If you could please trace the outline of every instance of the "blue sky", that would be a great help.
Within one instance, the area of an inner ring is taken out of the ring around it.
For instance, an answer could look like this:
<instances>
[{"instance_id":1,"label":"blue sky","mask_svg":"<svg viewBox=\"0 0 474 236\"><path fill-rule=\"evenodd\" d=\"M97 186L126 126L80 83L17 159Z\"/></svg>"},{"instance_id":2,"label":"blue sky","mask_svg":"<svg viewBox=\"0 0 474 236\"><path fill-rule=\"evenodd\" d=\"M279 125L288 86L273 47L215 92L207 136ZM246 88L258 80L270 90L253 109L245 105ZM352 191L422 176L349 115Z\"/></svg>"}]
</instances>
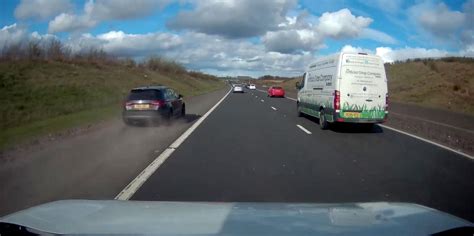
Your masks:
<instances>
[{"instance_id":1,"label":"blue sky","mask_svg":"<svg viewBox=\"0 0 474 236\"><path fill-rule=\"evenodd\" d=\"M3 2L0 21L0 46L31 40L47 40L56 37L75 52L93 47L101 48L113 55L138 59L153 55L160 55L179 61L191 69L222 75L246 74L256 76L264 74L294 75L299 74L306 64L318 57L341 51L362 51L380 55L387 62L417 57L474 56L474 0L455 0L451 1L419 0L404 1L400 0L258 0L138 0L134 1L116 0L77 1L63 0L19 0Z\"/></svg>"}]
</instances>

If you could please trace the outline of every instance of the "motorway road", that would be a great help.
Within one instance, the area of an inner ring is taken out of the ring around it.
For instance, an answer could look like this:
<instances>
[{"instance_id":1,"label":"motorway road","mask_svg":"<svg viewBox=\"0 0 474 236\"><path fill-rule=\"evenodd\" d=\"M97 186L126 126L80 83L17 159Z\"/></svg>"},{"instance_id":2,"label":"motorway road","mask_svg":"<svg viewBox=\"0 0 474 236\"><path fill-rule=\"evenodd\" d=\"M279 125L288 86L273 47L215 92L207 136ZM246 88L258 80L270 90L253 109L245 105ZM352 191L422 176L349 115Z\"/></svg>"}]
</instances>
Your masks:
<instances>
[{"instance_id":1,"label":"motorway road","mask_svg":"<svg viewBox=\"0 0 474 236\"><path fill-rule=\"evenodd\" d=\"M249 91L244 94L230 94L190 136L176 150L144 184L133 196L131 200L216 201L296 202L316 202L320 203L389 201L417 203L441 210L474 222L474 160L465 157L417 139L377 126L370 130L354 127L341 126L325 131L320 130L315 119L295 116L295 101L283 98L267 98L265 93L258 91ZM297 126L303 127L308 133Z\"/></svg>"}]
</instances>

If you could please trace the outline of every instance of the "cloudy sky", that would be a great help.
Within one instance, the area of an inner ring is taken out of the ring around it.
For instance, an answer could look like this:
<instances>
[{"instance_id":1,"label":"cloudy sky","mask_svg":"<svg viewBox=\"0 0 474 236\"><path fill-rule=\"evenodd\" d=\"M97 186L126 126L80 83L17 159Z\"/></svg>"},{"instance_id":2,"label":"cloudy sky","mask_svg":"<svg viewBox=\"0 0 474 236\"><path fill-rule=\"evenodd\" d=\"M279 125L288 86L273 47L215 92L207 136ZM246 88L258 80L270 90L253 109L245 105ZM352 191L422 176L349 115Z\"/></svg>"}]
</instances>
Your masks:
<instances>
[{"instance_id":1,"label":"cloudy sky","mask_svg":"<svg viewBox=\"0 0 474 236\"><path fill-rule=\"evenodd\" d=\"M343 50L378 54L387 62L419 57L467 56L474 57L474 0L453 0L449 1L421 0L406 1L402 0L250 0L97 0L26 0L14 1L4 0L0 12L0 47L32 39L45 41L52 38L58 38L76 52L92 47L102 48L109 53L120 57L145 58L151 55L162 55L185 64L189 68L219 75L245 75L258 76L266 74L279 75L299 75L307 64L316 58Z\"/></svg>"}]
</instances>

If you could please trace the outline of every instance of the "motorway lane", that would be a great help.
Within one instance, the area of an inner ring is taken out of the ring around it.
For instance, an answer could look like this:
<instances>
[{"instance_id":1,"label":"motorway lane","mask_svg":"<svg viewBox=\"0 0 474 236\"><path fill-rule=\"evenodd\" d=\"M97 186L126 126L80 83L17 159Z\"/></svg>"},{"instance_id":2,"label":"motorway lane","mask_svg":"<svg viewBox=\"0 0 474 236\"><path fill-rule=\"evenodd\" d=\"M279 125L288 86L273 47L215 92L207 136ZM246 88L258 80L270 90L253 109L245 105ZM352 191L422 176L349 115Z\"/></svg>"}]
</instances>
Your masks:
<instances>
[{"instance_id":1,"label":"motorway lane","mask_svg":"<svg viewBox=\"0 0 474 236\"><path fill-rule=\"evenodd\" d=\"M390 201L413 202L445 211L472 221L474 220L474 171L474 161L438 147L410 137L377 126L371 131L349 127L340 127L325 131L320 130L315 119L296 117L294 101L280 98L267 98L264 92L252 91L244 94L231 94L172 155L131 199L136 200L213 201L302 202L351 202ZM298 128L297 123L313 133L308 134Z\"/></svg>"}]
</instances>

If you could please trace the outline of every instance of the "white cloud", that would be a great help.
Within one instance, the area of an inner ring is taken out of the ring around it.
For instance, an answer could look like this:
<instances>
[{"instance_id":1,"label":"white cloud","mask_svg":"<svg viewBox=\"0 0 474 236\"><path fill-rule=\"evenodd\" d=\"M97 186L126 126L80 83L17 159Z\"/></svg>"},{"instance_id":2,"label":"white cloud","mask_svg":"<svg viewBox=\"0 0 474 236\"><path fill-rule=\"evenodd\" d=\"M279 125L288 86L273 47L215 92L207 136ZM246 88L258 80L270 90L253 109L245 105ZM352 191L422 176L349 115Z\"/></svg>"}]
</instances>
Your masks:
<instances>
[{"instance_id":1,"label":"white cloud","mask_svg":"<svg viewBox=\"0 0 474 236\"><path fill-rule=\"evenodd\" d=\"M397 40L385 33L373 29L367 28L373 20L367 17L355 16L347 9L342 9L335 12L324 12L321 17L310 16L307 12L303 12L296 17L288 17L286 22L280 24L279 30L267 32L262 39L265 46L269 51L274 51L284 53L297 53L313 51L325 47L324 42L327 38L339 39L358 38L367 38L384 43L389 44L397 43Z\"/></svg>"},{"instance_id":2,"label":"white cloud","mask_svg":"<svg viewBox=\"0 0 474 236\"><path fill-rule=\"evenodd\" d=\"M383 32L374 29L368 28L364 28L366 29L363 29L360 35L360 38L372 39L372 40L383 43L388 44L397 44L398 42L396 39L389 35Z\"/></svg>"},{"instance_id":3,"label":"white cloud","mask_svg":"<svg viewBox=\"0 0 474 236\"><path fill-rule=\"evenodd\" d=\"M27 29L19 26L16 23L11 25L5 26L4 27L0 29L0 49L2 49L13 44L21 43L22 42L27 38L28 34Z\"/></svg>"},{"instance_id":4,"label":"white cloud","mask_svg":"<svg viewBox=\"0 0 474 236\"><path fill-rule=\"evenodd\" d=\"M67 32L78 31L94 27L95 26L102 21L108 20L127 19L146 16L150 14L155 10L163 7L168 4L171 0L136 0L132 2L125 0L100 0L94 1L90 0L84 4L83 14L75 14L63 13L57 16L51 21L49 23L48 32Z\"/></svg>"},{"instance_id":5,"label":"white cloud","mask_svg":"<svg viewBox=\"0 0 474 236\"><path fill-rule=\"evenodd\" d=\"M285 21L287 11L296 4L296 0L256 0L213 0L211 1L197 1L193 10L180 12L177 16L167 23L168 27L175 29L187 29L208 34L224 36L230 38L241 38L257 36L261 35L270 30L276 29L278 25Z\"/></svg>"},{"instance_id":6,"label":"white cloud","mask_svg":"<svg viewBox=\"0 0 474 236\"><path fill-rule=\"evenodd\" d=\"M377 47L376 50L376 54L382 57L385 62L393 62L398 60L402 61L407 59L420 58L437 58L456 55L457 54L446 52L448 51L436 49L416 48L407 47L399 49L393 49L389 47Z\"/></svg>"},{"instance_id":7,"label":"white cloud","mask_svg":"<svg viewBox=\"0 0 474 236\"><path fill-rule=\"evenodd\" d=\"M359 47L355 47L351 45L345 45L340 51L347 52L351 52L356 53L361 52L371 54L375 54L379 56L386 62L403 61L408 59L423 58L437 58L451 56L463 56L461 52L450 52L443 50L437 49L415 48L410 47L400 48L394 49L390 47L378 47L374 50Z\"/></svg>"},{"instance_id":8,"label":"white cloud","mask_svg":"<svg viewBox=\"0 0 474 236\"><path fill-rule=\"evenodd\" d=\"M40 34L36 32L29 33L27 28L23 26L15 24L10 25L6 26L0 29L0 50L7 48L12 45L25 46L28 42L32 41L40 43L40 45L45 45L53 39L59 39L55 35L47 34Z\"/></svg>"},{"instance_id":9,"label":"white cloud","mask_svg":"<svg viewBox=\"0 0 474 236\"><path fill-rule=\"evenodd\" d=\"M403 1L404 0L359 0L359 2L367 6L382 10L382 11L390 13L397 13L401 8Z\"/></svg>"},{"instance_id":10,"label":"white cloud","mask_svg":"<svg viewBox=\"0 0 474 236\"><path fill-rule=\"evenodd\" d=\"M91 10L91 14L93 18L101 20L122 19L128 19L145 16L151 14L155 9L162 8L171 2L171 0L136 0L132 1L128 0L98 0L92 3Z\"/></svg>"},{"instance_id":11,"label":"white cloud","mask_svg":"<svg viewBox=\"0 0 474 236\"><path fill-rule=\"evenodd\" d=\"M177 35L169 33L158 33L136 34L127 34L121 31L112 31L107 33L103 34L97 36L98 39L102 40L102 48L106 51L116 55L133 57L133 56L150 52L154 54L175 48L182 43L182 39Z\"/></svg>"},{"instance_id":12,"label":"white cloud","mask_svg":"<svg viewBox=\"0 0 474 236\"><path fill-rule=\"evenodd\" d=\"M265 48L262 44L256 44L246 41L228 39L224 37L193 32L188 32L181 34L176 34L159 32L144 34L130 34L120 31L111 31L107 33L94 36L88 34L84 34L78 37L71 38L64 43L75 52L87 50L93 47L102 49L108 53L118 56L141 58L153 55L161 55L180 62L184 64L189 68L194 70L213 71L213 73L230 75L245 74L254 76L258 76L266 74L283 75L299 75L304 68L314 57L309 54L286 54L275 52L267 52Z\"/></svg>"},{"instance_id":13,"label":"white cloud","mask_svg":"<svg viewBox=\"0 0 474 236\"><path fill-rule=\"evenodd\" d=\"M49 22L48 28L48 32L53 33L62 32L66 32L82 30L95 26L98 22L92 19L91 19L89 15L80 15L82 16L72 14L62 13L54 18L53 20Z\"/></svg>"},{"instance_id":14,"label":"white cloud","mask_svg":"<svg viewBox=\"0 0 474 236\"><path fill-rule=\"evenodd\" d=\"M373 54L375 53L371 50L359 47L354 47L350 45L345 45L341 50L341 52L358 53L364 53Z\"/></svg>"},{"instance_id":15,"label":"white cloud","mask_svg":"<svg viewBox=\"0 0 474 236\"><path fill-rule=\"evenodd\" d=\"M265 46L268 51L272 51L284 53L292 53L300 51L311 51L323 47L323 39L316 31L309 29L302 29L298 30L294 29L284 30L271 32L267 32L265 36L262 38Z\"/></svg>"},{"instance_id":16,"label":"white cloud","mask_svg":"<svg viewBox=\"0 0 474 236\"><path fill-rule=\"evenodd\" d=\"M461 40L463 44L463 48L461 52L461 55L470 57L474 57L474 29L470 30L466 30L462 32L461 36Z\"/></svg>"},{"instance_id":17,"label":"white cloud","mask_svg":"<svg viewBox=\"0 0 474 236\"><path fill-rule=\"evenodd\" d=\"M463 10L466 17L465 25L464 29L461 34L461 41L463 49L462 52L463 55L468 56L474 57L474 0L468 0L470 1L466 1L463 5Z\"/></svg>"},{"instance_id":18,"label":"white cloud","mask_svg":"<svg viewBox=\"0 0 474 236\"><path fill-rule=\"evenodd\" d=\"M323 13L319 19L319 23L317 27L318 31L325 35L329 36L336 39L356 37L359 36L362 30L370 25L373 20L370 18L360 16L356 16L352 15L351 11L347 9L342 9L336 12L327 12Z\"/></svg>"},{"instance_id":19,"label":"white cloud","mask_svg":"<svg viewBox=\"0 0 474 236\"><path fill-rule=\"evenodd\" d=\"M443 3L434 4L428 1L412 6L409 10L410 15L420 27L435 36L439 38L445 39L454 38L453 34L457 32L465 23L465 14L461 12L457 11L452 11Z\"/></svg>"},{"instance_id":20,"label":"white cloud","mask_svg":"<svg viewBox=\"0 0 474 236\"><path fill-rule=\"evenodd\" d=\"M464 14L458 11L450 11L444 3L440 3L434 9L421 12L418 18L419 21L422 26L434 34L440 35L453 32L463 25L465 18Z\"/></svg>"},{"instance_id":21,"label":"white cloud","mask_svg":"<svg viewBox=\"0 0 474 236\"><path fill-rule=\"evenodd\" d=\"M22 0L16 8L14 12L15 17L19 19L35 18L43 20L56 15L60 13L68 12L73 9L73 4L68 0Z\"/></svg>"}]
</instances>

